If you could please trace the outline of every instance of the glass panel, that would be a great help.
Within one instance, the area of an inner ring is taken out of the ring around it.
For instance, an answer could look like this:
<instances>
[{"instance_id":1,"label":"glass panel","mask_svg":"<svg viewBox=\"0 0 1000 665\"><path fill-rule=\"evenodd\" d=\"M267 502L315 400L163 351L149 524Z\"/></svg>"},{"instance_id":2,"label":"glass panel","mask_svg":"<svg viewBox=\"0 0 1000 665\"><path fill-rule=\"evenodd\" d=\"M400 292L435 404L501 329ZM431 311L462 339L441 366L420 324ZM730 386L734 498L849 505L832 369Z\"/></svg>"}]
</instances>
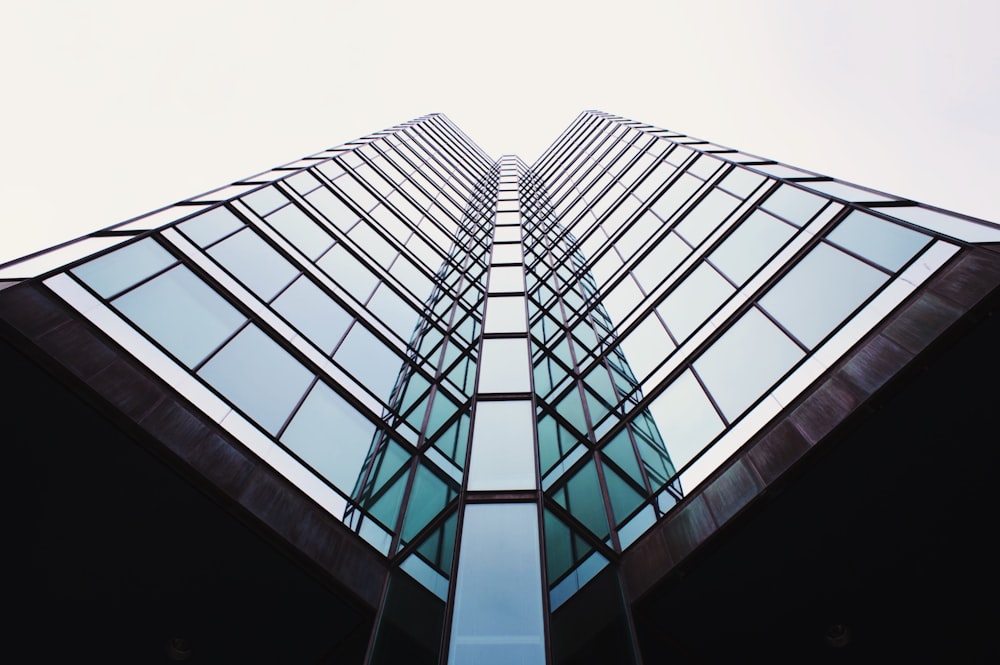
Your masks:
<instances>
[{"instance_id":1,"label":"glass panel","mask_svg":"<svg viewBox=\"0 0 1000 665\"><path fill-rule=\"evenodd\" d=\"M591 459L561 487L552 492L553 499L599 538L606 538L609 534L609 529L606 510L594 460Z\"/></svg>"},{"instance_id":2,"label":"glass panel","mask_svg":"<svg viewBox=\"0 0 1000 665\"><path fill-rule=\"evenodd\" d=\"M313 377L312 373L252 323L237 335L197 372L200 376L272 434L276 434L306 390Z\"/></svg>"},{"instance_id":3,"label":"glass panel","mask_svg":"<svg viewBox=\"0 0 1000 665\"><path fill-rule=\"evenodd\" d=\"M333 238L295 205L289 205L275 212L267 218L268 223L273 227L292 244L302 251L305 256L312 260L316 259L333 244Z\"/></svg>"},{"instance_id":4,"label":"glass panel","mask_svg":"<svg viewBox=\"0 0 1000 665\"><path fill-rule=\"evenodd\" d=\"M389 402L392 390L405 366L402 358L384 344L363 326L357 323L350 330L334 357L345 369L352 373L359 382L375 395L384 401Z\"/></svg>"},{"instance_id":5,"label":"glass panel","mask_svg":"<svg viewBox=\"0 0 1000 665\"><path fill-rule=\"evenodd\" d=\"M523 269L519 266L512 266L508 267L492 267L489 273L489 290L491 293L500 292L524 292L524 286Z\"/></svg>"},{"instance_id":6,"label":"glass panel","mask_svg":"<svg viewBox=\"0 0 1000 665\"><path fill-rule=\"evenodd\" d=\"M654 313L644 319L639 325L622 340L621 347L635 376L645 378L658 364L664 360L675 347L659 319Z\"/></svg>"},{"instance_id":7,"label":"glass panel","mask_svg":"<svg viewBox=\"0 0 1000 665\"><path fill-rule=\"evenodd\" d=\"M819 244L759 301L761 305L806 346L813 347L834 328L882 284L887 280L887 275L826 244Z\"/></svg>"},{"instance_id":8,"label":"glass panel","mask_svg":"<svg viewBox=\"0 0 1000 665\"><path fill-rule=\"evenodd\" d=\"M720 190L716 189L712 191L704 198L696 206L677 226L676 232L693 246L697 246L715 230L733 211L739 203L738 199Z\"/></svg>"},{"instance_id":9,"label":"glass panel","mask_svg":"<svg viewBox=\"0 0 1000 665\"><path fill-rule=\"evenodd\" d=\"M387 284L383 283L376 290L369 302L367 308L369 312L379 317L386 326L405 341L409 341L418 322L419 315L410 305L396 294Z\"/></svg>"},{"instance_id":10,"label":"glass panel","mask_svg":"<svg viewBox=\"0 0 1000 665\"><path fill-rule=\"evenodd\" d=\"M710 441L723 430L723 422L717 413L691 371L687 370L682 374L658 397L650 404L649 409L665 442L670 458L677 467L681 467L692 459Z\"/></svg>"},{"instance_id":11,"label":"glass panel","mask_svg":"<svg viewBox=\"0 0 1000 665\"><path fill-rule=\"evenodd\" d=\"M735 291L734 287L721 276L716 270L706 263L701 263L693 272L689 274L657 308L670 330L678 341L685 339L691 333Z\"/></svg>"},{"instance_id":12,"label":"glass panel","mask_svg":"<svg viewBox=\"0 0 1000 665\"><path fill-rule=\"evenodd\" d=\"M413 481L401 532L402 543L409 542L456 497L457 491L436 474L425 464L421 463L417 468Z\"/></svg>"},{"instance_id":13,"label":"glass panel","mask_svg":"<svg viewBox=\"0 0 1000 665\"><path fill-rule=\"evenodd\" d=\"M190 368L195 366L232 334L247 318L182 264L168 271L117 299L113 305Z\"/></svg>"},{"instance_id":14,"label":"glass panel","mask_svg":"<svg viewBox=\"0 0 1000 665\"><path fill-rule=\"evenodd\" d=\"M478 389L480 393L501 392L525 392L530 389L529 360L526 339L485 339L483 343Z\"/></svg>"},{"instance_id":15,"label":"glass panel","mask_svg":"<svg viewBox=\"0 0 1000 665\"><path fill-rule=\"evenodd\" d=\"M794 234L795 229L786 223L760 210L756 210L736 228L732 234L709 256L710 261L737 284L742 284L776 252L780 246Z\"/></svg>"},{"instance_id":16,"label":"glass panel","mask_svg":"<svg viewBox=\"0 0 1000 665\"><path fill-rule=\"evenodd\" d=\"M532 408L531 402L527 400L510 401L478 401L475 414L468 484L469 490L498 490L531 489L536 488Z\"/></svg>"},{"instance_id":17,"label":"glass panel","mask_svg":"<svg viewBox=\"0 0 1000 665\"><path fill-rule=\"evenodd\" d=\"M726 417L731 420L737 417L805 354L792 340L756 309L751 309L733 325L694 363L694 367Z\"/></svg>"},{"instance_id":18,"label":"glass panel","mask_svg":"<svg viewBox=\"0 0 1000 665\"><path fill-rule=\"evenodd\" d=\"M776 191L767 198L761 206L775 213L793 224L802 225L809 221L825 204L826 200L816 195L788 185L781 185Z\"/></svg>"},{"instance_id":19,"label":"glass panel","mask_svg":"<svg viewBox=\"0 0 1000 665\"><path fill-rule=\"evenodd\" d=\"M656 247L644 258L639 262L633 270L634 275L647 292L651 291L671 273L691 252L691 248L674 233L670 233L662 239Z\"/></svg>"},{"instance_id":20,"label":"glass panel","mask_svg":"<svg viewBox=\"0 0 1000 665\"><path fill-rule=\"evenodd\" d=\"M506 243L504 244L497 244L493 246L492 263L496 264L501 263L520 263L523 258L520 243Z\"/></svg>"},{"instance_id":21,"label":"glass panel","mask_svg":"<svg viewBox=\"0 0 1000 665\"><path fill-rule=\"evenodd\" d=\"M362 303L366 302L379 279L360 261L342 245L338 244L331 248L317 263L335 282Z\"/></svg>"},{"instance_id":22,"label":"glass panel","mask_svg":"<svg viewBox=\"0 0 1000 665\"><path fill-rule=\"evenodd\" d=\"M75 268L70 271L103 297L108 298L154 273L177 261L168 251L150 237L122 247L103 256Z\"/></svg>"},{"instance_id":23,"label":"glass panel","mask_svg":"<svg viewBox=\"0 0 1000 665\"><path fill-rule=\"evenodd\" d=\"M854 211L827 236L829 240L857 254L865 257L891 271L899 270L905 263L930 242L930 237L912 230L858 211Z\"/></svg>"},{"instance_id":24,"label":"glass panel","mask_svg":"<svg viewBox=\"0 0 1000 665\"><path fill-rule=\"evenodd\" d=\"M525 313L525 298L521 296L496 296L488 298L486 317L484 328L484 333L496 333L501 332L520 333L527 332L527 325Z\"/></svg>"},{"instance_id":25,"label":"glass panel","mask_svg":"<svg viewBox=\"0 0 1000 665\"><path fill-rule=\"evenodd\" d=\"M176 227L190 238L194 243L201 247L205 247L226 235L235 231L243 226L243 222L225 207L218 207L180 224Z\"/></svg>"},{"instance_id":26,"label":"glass panel","mask_svg":"<svg viewBox=\"0 0 1000 665\"><path fill-rule=\"evenodd\" d=\"M288 203L288 199L276 189L271 186L266 186L252 193L242 197L242 201L250 207L253 211L262 216L266 215L281 206Z\"/></svg>"},{"instance_id":27,"label":"glass panel","mask_svg":"<svg viewBox=\"0 0 1000 665\"><path fill-rule=\"evenodd\" d=\"M280 255L258 235L249 229L245 229L211 247L207 252L262 299L267 302L299 273L298 269Z\"/></svg>"},{"instance_id":28,"label":"glass panel","mask_svg":"<svg viewBox=\"0 0 1000 665\"><path fill-rule=\"evenodd\" d=\"M466 506L463 522L448 661L449 665L543 665L545 661L544 627L537 506L531 503L471 504Z\"/></svg>"},{"instance_id":29,"label":"glass panel","mask_svg":"<svg viewBox=\"0 0 1000 665\"><path fill-rule=\"evenodd\" d=\"M341 339L353 319L351 315L309 279L303 276L291 284L274 302L273 308L284 316L306 337L328 354L332 353L335 346Z\"/></svg>"},{"instance_id":30,"label":"glass panel","mask_svg":"<svg viewBox=\"0 0 1000 665\"><path fill-rule=\"evenodd\" d=\"M346 401L324 383L320 382L315 385L281 437L281 441L308 464L345 494L350 495L355 489L375 432L375 425L364 417Z\"/></svg>"}]
</instances>

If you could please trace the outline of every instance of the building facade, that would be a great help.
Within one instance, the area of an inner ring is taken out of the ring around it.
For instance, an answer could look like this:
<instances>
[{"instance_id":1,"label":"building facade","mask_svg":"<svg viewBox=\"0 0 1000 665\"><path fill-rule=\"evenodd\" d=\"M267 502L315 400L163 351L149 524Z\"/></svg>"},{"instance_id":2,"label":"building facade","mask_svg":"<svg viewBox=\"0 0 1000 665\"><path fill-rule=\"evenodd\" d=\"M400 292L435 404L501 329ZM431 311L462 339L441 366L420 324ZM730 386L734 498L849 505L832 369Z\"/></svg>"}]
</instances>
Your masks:
<instances>
[{"instance_id":1,"label":"building facade","mask_svg":"<svg viewBox=\"0 0 1000 665\"><path fill-rule=\"evenodd\" d=\"M999 226L616 116L591 110L580 115L531 167L515 156L489 157L442 114L432 114L310 156L0 267L4 351L21 396L9 404L19 465L44 484L25 481L29 562L45 585L34 620L66 637L43 643L61 655L102 624L110 660L189 659L196 662L541 663L715 662L729 651L797 660L883 653L857 606L816 590L819 579L878 580L887 561L929 552L951 563L975 541L920 547L863 536L866 517L810 536L870 548L850 575L830 577L822 552L795 574L764 570L746 552L789 545L822 510L869 512L868 486L887 491L893 525L949 478L950 457L980 469L990 463L988 416L971 393L977 376L998 365L986 332L1000 285ZM901 414L921 401L952 402L948 444L933 432L946 425ZM883 471L911 458L931 458L932 475L892 485ZM940 520L979 519L987 497L959 495ZM960 351L974 356L946 386L916 376L960 367L942 359ZM40 402L62 405L50 424L26 415ZM909 453L896 452L878 427L906 434ZM785 511L783 535L761 535ZM812 624L796 625L793 594ZM747 585L719 591L727 574ZM974 473L955 482L976 487Z\"/></svg>"}]
</instances>

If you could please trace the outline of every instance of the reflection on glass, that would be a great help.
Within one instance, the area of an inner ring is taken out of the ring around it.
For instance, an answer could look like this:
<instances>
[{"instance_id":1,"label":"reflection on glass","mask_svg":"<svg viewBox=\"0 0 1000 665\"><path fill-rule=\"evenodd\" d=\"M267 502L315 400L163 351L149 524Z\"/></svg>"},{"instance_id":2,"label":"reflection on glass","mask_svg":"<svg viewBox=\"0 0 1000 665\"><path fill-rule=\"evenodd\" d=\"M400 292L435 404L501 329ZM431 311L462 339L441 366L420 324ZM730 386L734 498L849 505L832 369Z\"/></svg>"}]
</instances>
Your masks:
<instances>
[{"instance_id":1,"label":"reflection on glass","mask_svg":"<svg viewBox=\"0 0 1000 665\"><path fill-rule=\"evenodd\" d=\"M783 184L761 204L763 208L775 213L793 224L802 225L809 221L825 204L826 200L816 195L786 184Z\"/></svg>"},{"instance_id":2,"label":"reflection on glass","mask_svg":"<svg viewBox=\"0 0 1000 665\"><path fill-rule=\"evenodd\" d=\"M190 238L194 243L201 247L205 247L243 226L243 222L225 207L218 207L180 224L177 228Z\"/></svg>"},{"instance_id":3,"label":"reflection on glass","mask_svg":"<svg viewBox=\"0 0 1000 665\"><path fill-rule=\"evenodd\" d=\"M280 255L258 235L247 228L227 238L209 249L208 253L263 300L268 301L283 287L287 285L298 273L298 269Z\"/></svg>"},{"instance_id":4,"label":"reflection on glass","mask_svg":"<svg viewBox=\"0 0 1000 665\"><path fill-rule=\"evenodd\" d=\"M530 389L529 362L527 346L525 339L485 339L483 343L478 389L480 393L525 392Z\"/></svg>"},{"instance_id":5,"label":"reflection on glass","mask_svg":"<svg viewBox=\"0 0 1000 665\"><path fill-rule=\"evenodd\" d=\"M887 280L887 275L826 244L819 244L772 288L759 302L770 313L800 341L808 347L814 346L843 320L870 295Z\"/></svg>"},{"instance_id":6,"label":"reflection on glass","mask_svg":"<svg viewBox=\"0 0 1000 665\"><path fill-rule=\"evenodd\" d=\"M892 271L898 270L918 252L927 245L931 238L915 231L858 211L854 211L827 236L829 240Z\"/></svg>"},{"instance_id":7,"label":"reflection on glass","mask_svg":"<svg viewBox=\"0 0 1000 665\"><path fill-rule=\"evenodd\" d=\"M649 405L649 410L664 441L670 457L676 467L683 466L702 450L707 443L723 430L723 423L691 371L687 370L682 374L659 396Z\"/></svg>"},{"instance_id":8,"label":"reflection on glass","mask_svg":"<svg viewBox=\"0 0 1000 665\"><path fill-rule=\"evenodd\" d=\"M282 435L280 440L290 449L346 495L354 491L375 431L375 426L328 386L320 381L313 388Z\"/></svg>"},{"instance_id":9,"label":"reflection on glass","mask_svg":"<svg viewBox=\"0 0 1000 665\"><path fill-rule=\"evenodd\" d=\"M301 276L273 302L273 308L281 314L306 337L328 354L332 351L354 318L307 277Z\"/></svg>"},{"instance_id":10,"label":"reflection on glass","mask_svg":"<svg viewBox=\"0 0 1000 665\"><path fill-rule=\"evenodd\" d=\"M525 298L521 296L493 296L488 299L484 332L491 333L511 332L510 333L526 332L527 326L525 315Z\"/></svg>"},{"instance_id":11,"label":"reflection on glass","mask_svg":"<svg viewBox=\"0 0 1000 665\"><path fill-rule=\"evenodd\" d=\"M360 261L341 244L337 244L326 253L317 263L335 282L362 303L366 302L372 291L378 279L365 264Z\"/></svg>"},{"instance_id":12,"label":"reflection on glass","mask_svg":"<svg viewBox=\"0 0 1000 665\"><path fill-rule=\"evenodd\" d=\"M489 293L508 292L524 292L524 286L523 269L519 266L501 266L492 268L489 273Z\"/></svg>"},{"instance_id":13,"label":"reflection on glass","mask_svg":"<svg viewBox=\"0 0 1000 665\"><path fill-rule=\"evenodd\" d=\"M697 204L694 208L676 227L676 232L693 246L697 246L715 230L733 211L739 205L739 200L721 190L715 189Z\"/></svg>"},{"instance_id":14,"label":"reflection on glass","mask_svg":"<svg viewBox=\"0 0 1000 665\"><path fill-rule=\"evenodd\" d=\"M803 356L804 352L776 326L756 309L751 309L735 323L694 363L694 367L724 414L730 420L735 419Z\"/></svg>"},{"instance_id":15,"label":"reflection on glass","mask_svg":"<svg viewBox=\"0 0 1000 665\"><path fill-rule=\"evenodd\" d=\"M709 257L710 261L737 284L742 284L776 252L780 246L794 234L795 229L784 222L758 209L741 223L733 232Z\"/></svg>"},{"instance_id":16,"label":"reflection on glass","mask_svg":"<svg viewBox=\"0 0 1000 665\"><path fill-rule=\"evenodd\" d=\"M677 285L675 289L657 308L670 330L678 341L685 339L691 333L735 291L734 287L707 263L702 263Z\"/></svg>"},{"instance_id":17,"label":"reflection on glass","mask_svg":"<svg viewBox=\"0 0 1000 665\"><path fill-rule=\"evenodd\" d=\"M70 271L81 279L101 296L110 297L141 280L175 262L175 258L152 238L148 238L127 245L75 268Z\"/></svg>"},{"instance_id":18,"label":"reflection on glass","mask_svg":"<svg viewBox=\"0 0 1000 665\"><path fill-rule=\"evenodd\" d=\"M661 240L636 266L632 273L646 291L650 292L672 272L691 252L691 248L674 233L670 233Z\"/></svg>"},{"instance_id":19,"label":"reflection on glass","mask_svg":"<svg viewBox=\"0 0 1000 665\"><path fill-rule=\"evenodd\" d=\"M476 407L468 482L468 490L497 490L530 489L536 488L532 409L530 400L514 400L510 401L479 401Z\"/></svg>"},{"instance_id":20,"label":"reflection on glass","mask_svg":"<svg viewBox=\"0 0 1000 665\"><path fill-rule=\"evenodd\" d=\"M115 307L189 367L195 366L228 337L245 321L245 317L222 297L184 266L179 265L112 302Z\"/></svg>"},{"instance_id":21,"label":"reflection on glass","mask_svg":"<svg viewBox=\"0 0 1000 665\"><path fill-rule=\"evenodd\" d=\"M448 660L449 665L543 665L545 661L544 631L537 507L531 503L509 503L505 504L470 504L466 506L463 523Z\"/></svg>"},{"instance_id":22,"label":"reflection on glass","mask_svg":"<svg viewBox=\"0 0 1000 665\"><path fill-rule=\"evenodd\" d=\"M309 259L314 260L333 244L333 239L330 235L305 214L302 210L292 204L275 212L267 218L268 223L297 248Z\"/></svg>"},{"instance_id":23,"label":"reflection on glass","mask_svg":"<svg viewBox=\"0 0 1000 665\"><path fill-rule=\"evenodd\" d=\"M243 330L206 363L198 372L200 376L269 432L275 435L305 392L313 377L312 373L260 329L251 324Z\"/></svg>"},{"instance_id":24,"label":"reflection on glass","mask_svg":"<svg viewBox=\"0 0 1000 665\"><path fill-rule=\"evenodd\" d=\"M355 323L333 358L339 363L373 394L382 400L388 402L395 384L404 367L404 362L401 357L383 343L363 326Z\"/></svg>"}]
</instances>

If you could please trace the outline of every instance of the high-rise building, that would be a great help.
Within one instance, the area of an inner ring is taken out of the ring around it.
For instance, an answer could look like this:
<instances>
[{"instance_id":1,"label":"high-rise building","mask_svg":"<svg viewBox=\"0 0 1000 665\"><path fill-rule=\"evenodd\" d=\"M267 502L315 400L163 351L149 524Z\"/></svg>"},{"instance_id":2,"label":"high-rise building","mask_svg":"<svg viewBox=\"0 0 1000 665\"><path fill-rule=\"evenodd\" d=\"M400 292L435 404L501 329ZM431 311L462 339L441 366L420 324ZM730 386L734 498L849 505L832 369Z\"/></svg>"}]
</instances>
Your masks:
<instances>
[{"instance_id":1,"label":"high-rise building","mask_svg":"<svg viewBox=\"0 0 1000 665\"><path fill-rule=\"evenodd\" d=\"M13 573L23 652L44 662L82 656L106 662L497 663L819 662L904 657L980 663L998 654L993 644L992 477L996 446L1000 226L598 111L582 113L531 167L515 156L489 157L443 115L432 114L289 163L0 267L5 402L13 549L24 554Z\"/></svg>"}]
</instances>

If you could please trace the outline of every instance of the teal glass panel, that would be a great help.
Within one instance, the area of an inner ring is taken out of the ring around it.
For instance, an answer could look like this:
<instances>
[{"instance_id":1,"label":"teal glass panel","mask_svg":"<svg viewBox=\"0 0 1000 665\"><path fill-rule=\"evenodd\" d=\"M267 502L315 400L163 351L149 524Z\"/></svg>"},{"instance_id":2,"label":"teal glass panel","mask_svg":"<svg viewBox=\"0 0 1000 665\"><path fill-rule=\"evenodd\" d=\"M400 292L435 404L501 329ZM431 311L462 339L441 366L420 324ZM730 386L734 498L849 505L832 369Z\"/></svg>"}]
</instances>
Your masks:
<instances>
[{"instance_id":1,"label":"teal glass panel","mask_svg":"<svg viewBox=\"0 0 1000 665\"><path fill-rule=\"evenodd\" d=\"M350 495L356 486L375 432L375 425L324 383L319 382L313 388L279 439L293 452L346 495Z\"/></svg>"},{"instance_id":2,"label":"teal glass panel","mask_svg":"<svg viewBox=\"0 0 1000 665\"><path fill-rule=\"evenodd\" d=\"M605 455L632 478L639 485L643 484L642 474L633 447L628 428L621 431L609 442L605 445L602 451Z\"/></svg>"},{"instance_id":3,"label":"teal glass panel","mask_svg":"<svg viewBox=\"0 0 1000 665\"><path fill-rule=\"evenodd\" d=\"M609 535L609 529L606 511L595 462L592 458L562 486L551 491L552 498L599 538L603 539Z\"/></svg>"},{"instance_id":4,"label":"teal glass panel","mask_svg":"<svg viewBox=\"0 0 1000 665\"><path fill-rule=\"evenodd\" d=\"M813 347L846 318L889 278L886 274L826 244L820 243L795 266L760 300L760 304L801 342L808 347Z\"/></svg>"},{"instance_id":5,"label":"teal glass panel","mask_svg":"<svg viewBox=\"0 0 1000 665\"><path fill-rule=\"evenodd\" d=\"M274 309L283 316L304 336L329 355L341 339L353 320L353 316L323 291L307 277L301 276L276 298L273 304Z\"/></svg>"},{"instance_id":6,"label":"teal glass panel","mask_svg":"<svg viewBox=\"0 0 1000 665\"><path fill-rule=\"evenodd\" d=\"M449 665L542 665L546 662L543 600L541 584L541 555L538 534L538 507L532 503L499 503L495 504L468 504L465 509L457 574L448 661Z\"/></svg>"},{"instance_id":7,"label":"teal glass panel","mask_svg":"<svg viewBox=\"0 0 1000 665\"><path fill-rule=\"evenodd\" d=\"M800 359L804 356L804 351L767 318L756 309L751 309L733 325L694 363L694 367L726 417L731 420L739 415Z\"/></svg>"},{"instance_id":8,"label":"teal glass panel","mask_svg":"<svg viewBox=\"0 0 1000 665\"><path fill-rule=\"evenodd\" d=\"M444 510L457 495L457 490L451 485L436 474L426 465L422 463L416 469L402 526L401 538L404 543L409 541L443 510Z\"/></svg>"},{"instance_id":9,"label":"teal glass panel","mask_svg":"<svg viewBox=\"0 0 1000 665\"><path fill-rule=\"evenodd\" d=\"M827 236L829 240L892 271L898 270L931 241L931 237L918 232L859 211L853 211Z\"/></svg>"},{"instance_id":10,"label":"teal glass panel","mask_svg":"<svg viewBox=\"0 0 1000 665\"><path fill-rule=\"evenodd\" d=\"M180 224L176 227L197 245L203 248L229 234L234 232L245 225L234 213L224 207L217 207Z\"/></svg>"},{"instance_id":11,"label":"teal glass panel","mask_svg":"<svg viewBox=\"0 0 1000 665\"><path fill-rule=\"evenodd\" d=\"M736 284L743 284L754 272L765 264L774 254L794 233L795 229L786 223L758 209L741 223L734 231L709 257L710 261Z\"/></svg>"},{"instance_id":12,"label":"teal glass panel","mask_svg":"<svg viewBox=\"0 0 1000 665\"><path fill-rule=\"evenodd\" d=\"M448 427L433 444L435 448L452 460L459 469L464 469L465 465L470 425L471 420L467 414L463 414Z\"/></svg>"},{"instance_id":13,"label":"teal glass panel","mask_svg":"<svg viewBox=\"0 0 1000 665\"><path fill-rule=\"evenodd\" d=\"M593 548L584 539L550 511L545 509L544 514L545 550L547 578L550 586L554 586L561 578L581 560L591 552Z\"/></svg>"},{"instance_id":14,"label":"teal glass panel","mask_svg":"<svg viewBox=\"0 0 1000 665\"><path fill-rule=\"evenodd\" d=\"M619 525L627 519L635 509L643 503L644 497L629 483L611 468L603 465L604 476L615 524Z\"/></svg>"},{"instance_id":15,"label":"teal glass panel","mask_svg":"<svg viewBox=\"0 0 1000 665\"><path fill-rule=\"evenodd\" d=\"M189 367L195 366L237 330L247 318L186 267L179 265L113 301L112 305Z\"/></svg>"},{"instance_id":16,"label":"teal glass panel","mask_svg":"<svg viewBox=\"0 0 1000 665\"><path fill-rule=\"evenodd\" d=\"M581 399L577 388L574 386L566 396L556 404L556 411L582 434L586 434L588 431L586 420Z\"/></svg>"},{"instance_id":17,"label":"teal glass panel","mask_svg":"<svg viewBox=\"0 0 1000 665\"><path fill-rule=\"evenodd\" d=\"M439 572L450 578L453 560L458 512L453 512L440 526L431 533L416 547L416 551Z\"/></svg>"},{"instance_id":18,"label":"teal glass panel","mask_svg":"<svg viewBox=\"0 0 1000 665\"><path fill-rule=\"evenodd\" d=\"M105 255L74 268L70 272L82 280L102 297L108 298L178 261L168 251L151 238L146 238L137 242L125 245Z\"/></svg>"},{"instance_id":19,"label":"teal glass panel","mask_svg":"<svg viewBox=\"0 0 1000 665\"><path fill-rule=\"evenodd\" d=\"M298 274L299 270L280 255L258 235L247 228L229 237L210 248L207 252L239 280L264 301L268 301L272 298Z\"/></svg>"},{"instance_id":20,"label":"teal glass panel","mask_svg":"<svg viewBox=\"0 0 1000 665\"><path fill-rule=\"evenodd\" d=\"M355 322L333 358L374 395L387 403L391 401L393 389L405 367L403 359L363 326Z\"/></svg>"},{"instance_id":21,"label":"teal glass panel","mask_svg":"<svg viewBox=\"0 0 1000 665\"><path fill-rule=\"evenodd\" d=\"M245 328L208 361L198 372L200 376L269 432L276 434L306 391L314 375L255 325L251 324Z\"/></svg>"},{"instance_id":22,"label":"teal glass panel","mask_svg":"<svg viewBox=\"0 0 1000 665\"><path fill-rule=\"evenodd\" d=\"M562 459L566 456L579 441L577 437L551 417L544 416L538 420L537 429L540 465L541 471L543 476Z\"/></svg>"}]
</instances>

